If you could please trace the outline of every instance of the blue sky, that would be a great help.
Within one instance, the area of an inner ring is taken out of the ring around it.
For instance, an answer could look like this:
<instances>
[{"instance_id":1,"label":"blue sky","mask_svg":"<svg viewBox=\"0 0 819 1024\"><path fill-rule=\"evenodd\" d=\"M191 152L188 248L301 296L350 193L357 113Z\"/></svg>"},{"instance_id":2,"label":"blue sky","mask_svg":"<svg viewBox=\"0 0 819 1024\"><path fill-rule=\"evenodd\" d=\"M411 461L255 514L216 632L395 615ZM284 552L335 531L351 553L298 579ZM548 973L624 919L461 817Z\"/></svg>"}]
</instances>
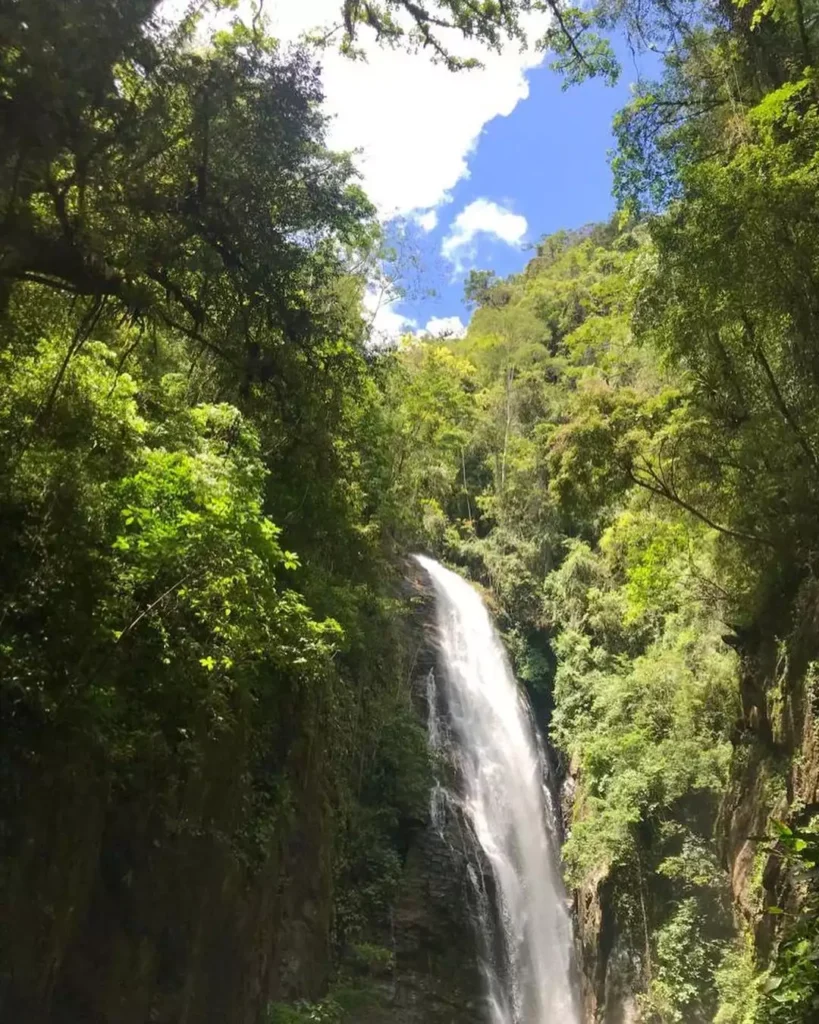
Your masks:
<instances>
[{"instance_id":1,"label":"blue sky","mask_svg":"<svg viewBox=\"0 0 819 1024\"><path fill-rule=\"evenodd\" d=\"M613 213L612 179L608 156L614 142L611 129L613 117L629 98L631 84L637 79L640 70L626 48L622 46L623 77L614 88L595 81L563 91L560 76L543 65L527 72L531 92L508 116L497 116L485 125L475 149L468 159L469 176L461 179L451 191L451 201L438 207L438 223L431 232L411 231L411 244L417 248L424 273L407 274L406 297L392 308L422 327L434 318L460 317L465 324L469 315L462 299L464 277L470 266L491 269L502 276L521 270L532 254L526 248L548 233L606 219ZM441 256L442 245L460 211L482 198L526 219L526 231L520 243L508 244L493 234L481 233L474 238L472 253L459 269ZM658 67L652 57L639 61L644 76Z\"/></svg>"},{"instance_id":2,"label":"blue sky","mask_svg":"<svg viewBox=\"0 0 819 1024\"><path fill-rule=\"evenodd\" d=\"M330 146L353 152L365 189L376 204L383 223L408 225L400 252L402 298L397 298L388 281L374 282L365 300L372 314L375 338L386 339L404 331L420 332L442 319L457 327L468 318L462 302L463 280L471 266L492 269L502 276L521 269L530 255L525 248L548 232L607 218L613 211L608 153L612 146L611 121L628 99L630 84L638 78L638 69L624 45L619 47L624 73L616 88L593 82L563 92L560 77L544 66L538 49L507 46L497 55L455 33L446 44L461 55L479 57L483 69L453 74L426 56L365 44L367 60L354 62L340 56L332 47L321 54ZM266 9L272 30L281 40L298 40L306 32L325 33L338 23L340 0L269 0ZM548 25L544 14L531 14L525 24L531 40L537 39ZM642 61L643 69L656 67L656 61Z\"/></svg>"}]
</instances>

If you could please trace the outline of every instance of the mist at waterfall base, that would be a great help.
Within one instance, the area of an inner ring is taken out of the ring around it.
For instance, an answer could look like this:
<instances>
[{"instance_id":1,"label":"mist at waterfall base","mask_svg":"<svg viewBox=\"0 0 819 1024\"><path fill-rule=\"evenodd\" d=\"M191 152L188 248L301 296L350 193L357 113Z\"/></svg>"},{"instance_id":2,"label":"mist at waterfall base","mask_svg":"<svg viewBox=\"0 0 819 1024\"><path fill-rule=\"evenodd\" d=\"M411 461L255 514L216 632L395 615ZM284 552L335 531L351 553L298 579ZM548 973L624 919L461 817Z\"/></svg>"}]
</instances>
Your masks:
<instances>
[{"instance_id":1,"label":"mist at waterfall base","mask_svg":"<svg viewBox=\"0 0 819 1024\"><path fill-rule=\"evenodd\" d=\"M430 744L452 760L458 780L457 793L438 787L433 795L433 821L439 821L446 801L458 805L492 875L491 896L479 877L481 868L469 867L475 891L476 918L481 934L490 1024L580 1024L572 980L572 930L559 870L554 812L545 779L546 766L527 700L519 689L497 633L480 596L465 580L426 556L414 556L435 584L441 683L432 672L428 682Z\"/></svg>"}]
</instances>

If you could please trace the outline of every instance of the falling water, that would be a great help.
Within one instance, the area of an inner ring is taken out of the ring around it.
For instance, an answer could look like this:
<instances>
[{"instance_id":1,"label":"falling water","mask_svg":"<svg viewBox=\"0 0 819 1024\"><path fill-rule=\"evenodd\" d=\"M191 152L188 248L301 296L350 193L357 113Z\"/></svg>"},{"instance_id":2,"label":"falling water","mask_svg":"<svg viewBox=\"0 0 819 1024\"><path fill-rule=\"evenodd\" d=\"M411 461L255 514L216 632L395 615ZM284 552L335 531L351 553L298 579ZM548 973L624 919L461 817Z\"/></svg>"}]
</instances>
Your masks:
<instances>
[{"instance_id":1,"label":"falling water","mask_svg":"<svg viewBox=\"0 0 819 1024\"><path fill-rule=\"evenodd\" d=\"M487 953L485 965L491 1024L578 1024L579 1018L571 980L571 927L556 859L555 824L544 773L544 762L526 699L518 688L496 632L480 596L466 581L425 556L416 559L432 578L436 590L447 729L462 788L461 806L494 877L494 913L479 913L481 929L498 933L482 935L486 951L500 950L499 956ZM443 746L436 681L431 673L428 683L430 745ZM433 795L433 818L440 817L445 794L438 785ZM473 885L480 887L472 869Z\"/></svg>"}]
</instances>

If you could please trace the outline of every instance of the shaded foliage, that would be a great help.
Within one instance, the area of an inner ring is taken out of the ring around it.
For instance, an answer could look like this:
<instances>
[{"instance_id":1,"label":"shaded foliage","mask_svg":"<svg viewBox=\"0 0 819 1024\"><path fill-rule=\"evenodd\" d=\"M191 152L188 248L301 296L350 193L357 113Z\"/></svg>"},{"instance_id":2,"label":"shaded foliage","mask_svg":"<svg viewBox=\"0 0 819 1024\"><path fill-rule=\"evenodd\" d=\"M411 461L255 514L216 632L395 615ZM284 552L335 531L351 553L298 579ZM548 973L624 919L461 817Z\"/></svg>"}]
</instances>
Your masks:
<instances>
[{"instance_id":1,"label":"shaded foliage","mask_svg":"<svg viewBox=\"0 0 819 1024\"><path fill-rule=\"evenodd\" d=\"M421 817L428 756L408 694L409 626L393 594L396 578L389 499L380 476L389 451L382 435L378 367L368 355L360 299L377 231L348 159L326 150L318 72L305 50L282 51L254 22L205 36L197 16L165 26L151 4L33 2L3 7L0 101L4 146L0 166L0 511L3 584L0 594L0 715L3 724L0 889L7 913L0 951L0 1013L14 1019L108 1019L201 1020L257 1015L281 993L288 942L300 942L305 961L292 983L318 998L329 969L329 946L380 929L410 835ZM316 911L307 923L293 921L310 901Z\"/></svg>"}]
</instances>

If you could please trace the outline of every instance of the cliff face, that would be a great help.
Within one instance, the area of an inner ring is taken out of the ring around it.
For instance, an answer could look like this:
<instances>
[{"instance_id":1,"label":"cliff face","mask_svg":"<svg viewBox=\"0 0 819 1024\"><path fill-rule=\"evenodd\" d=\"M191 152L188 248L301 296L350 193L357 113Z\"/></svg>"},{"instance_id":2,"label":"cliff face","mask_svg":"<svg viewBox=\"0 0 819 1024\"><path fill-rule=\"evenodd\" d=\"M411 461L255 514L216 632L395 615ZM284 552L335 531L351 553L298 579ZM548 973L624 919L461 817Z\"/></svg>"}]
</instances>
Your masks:
<instances>
[{"instance_id":1,"label":"cliff face","mask_svg":"<svg viewBox=\"0 0 819 1024\"><path fill-rule=\"evenodd\" d=\"M329 817L319 797L316 766L305 771L303 788L294 802L299 809L252 871L239 859L227 838L234 827L232 801L214 792L218 783L237 782L224 762L204 775L203 785L179 795L174 828L149 804L117 803L85 766L67 761L52 765L39 788L26 791L25 841L7 861L9 902L4 913L2 962L6 965L0 993L3 1020L76 1024L231 1021L252 1024L260 1020L268 1001L279 993L319 994L327 980L331 880L329 858ZM207 810L201 806L203 788L211 788Z\"/></svg>"},{"instance_id":2,"label":"cliff face","mask_svg":"<svg viewBox=\"0 0 819 1024\"><path fill-rule=\"evenodd\" d=\"M750 935L757 968L766 965L781 933L783 915L766 913L774 905L796 915L800 909L799 885L778 850L758 839L769 834L772 818L795 826L805 825L819 810L819 587L806 584L794 602L770 610L759 627L731 640L741 654L741 716L735 732L730 782L719 806L704 811L710 821L736 933ZM612 874L600 873L574 894L585 1017L595 1024L628 1024L639 1019L637 994L644 989L647 970L646 950L648 935L612 899ZM663 901L663 882L655 877L647 880L645 895L651 927L651 904ZM570 774L564 783L564 818L572 812L573 782ZM714 920L725 917L723 908L714 907Z\"/></svg>"},{"instance_id":3,"label":"cliff face","mask_svg":"<svg viewBox=\"0 0 819 1024\"><path fill-rule=\"evenodd\" d=\"M819 808L819 586L804 585L789 615L771 613L773 627L751 636L744 649L742 687L743 727L737 741L733 780L722 807L720 834L735 903L742 924L752 932L759 954L766 956L776 935L778 920L764 911L773 905L795 909L793 882L780 857L761 848L754 838L767 833L770 818L797 825L806 824Z\"/></svg>"},{"instance_id":4,"label":"cliff face","mask_svg":"<svg viewBox=\"0 0 819 1024\"><path fill-rule=\"evenodd\" d=\"M620 921L611 899L611 888L603 877L598 877L575 893L575 903L581 985L582 1008L585 1021L595 1024L600 1021L609 1024L634 1024L638 1019L636 996L641 964L641 951L635 947L627 922Z\"/></svg>"},{"instance_id":5,"label":"cliff face","mask_svg":"<svg viewBox=\"0 0 819 1024\"><path fill-rule=\"evenodd\" d=\"M447 842L431 826L422 834L408 856L395 911L396 990L390 1013L384 1018L392 1024L474 1024L483 1020L483 982L479 969L476 936L470 914L470 886L467 857L456 834L447 835Z\"/></svg>"},{"instance_id":6,"label":"cliff face","mask_svg":"<svg viewBox=\"0 0 819 1024\"><path fill-rule=\"evenodd\" d=\"M400 881L391 910L390 944L394 955L394 970L389 987L383 990L380 1009L365 1017L355 1015L356 1024L487 1024L484 980L480 968L480 937L477 930L475 907L475 879L481 874L483 884L488 886L488 869L476 863L474 844L468 839L468 830L457 809L448 806L434 822L429 816L413 836L403 864ZM415 712L425 724L429 716L427 678L437 665L437 627L434 621L434 598L424 577L414 575L415 593L422 595L417 622L421 629L414 667L412 689Z\"/></svg>"},{"instance_id":7,"label":"cliff face","mask_svg":"<svg viewBox=\"0 0 819 1024\"><path fill-rule=\"evenodd\" d=\"M15 771L0 808L0 885L4 905L0 944L0 1019L33 1024L260 1024L276 1017L272 1007L316 1002L350 979L338 940L337 902L344 888L367 888L354 862L351 879L339 880L339 862L345 855L343 802L356 798L332 776L339 763L322 738L320 709L308 694L300 704L283 705L270 749L262 753L269 773L253 778L248 773L248 752L240 729L206 745L207 755L183 780L136 779L130 794L112 787L100 765L76 747L42 748L35 761ZM391 965L353 971L352 983L369 994L352 1019L393 1024L474 1024L482 992L475 939L469 916L467 861L456 834L442 838L429 822L393 808L404 804L406 793L385 797L378 790L368 811L376 822L385 817L387 841L397 844L400 867L387 910L358 921L358 941L389 953ZM399 739L409 736L425 756L423 683L434 658L430 601L415 582L399 595L412 611L399 625L391 658L379 664L372 687L383 717L403 707ZM248 809L268 794L258 792L259 781L278 779L287 788L278 817L248 817ZM347 758L363 776L381 771L371 749L351 748ZM420 770L416 746L407 755L412 770ZM243 833L262 824L268 830L255 837ZM428 792L420 793L421 807L428 808Z\"/></svg>"}]
</instances>

